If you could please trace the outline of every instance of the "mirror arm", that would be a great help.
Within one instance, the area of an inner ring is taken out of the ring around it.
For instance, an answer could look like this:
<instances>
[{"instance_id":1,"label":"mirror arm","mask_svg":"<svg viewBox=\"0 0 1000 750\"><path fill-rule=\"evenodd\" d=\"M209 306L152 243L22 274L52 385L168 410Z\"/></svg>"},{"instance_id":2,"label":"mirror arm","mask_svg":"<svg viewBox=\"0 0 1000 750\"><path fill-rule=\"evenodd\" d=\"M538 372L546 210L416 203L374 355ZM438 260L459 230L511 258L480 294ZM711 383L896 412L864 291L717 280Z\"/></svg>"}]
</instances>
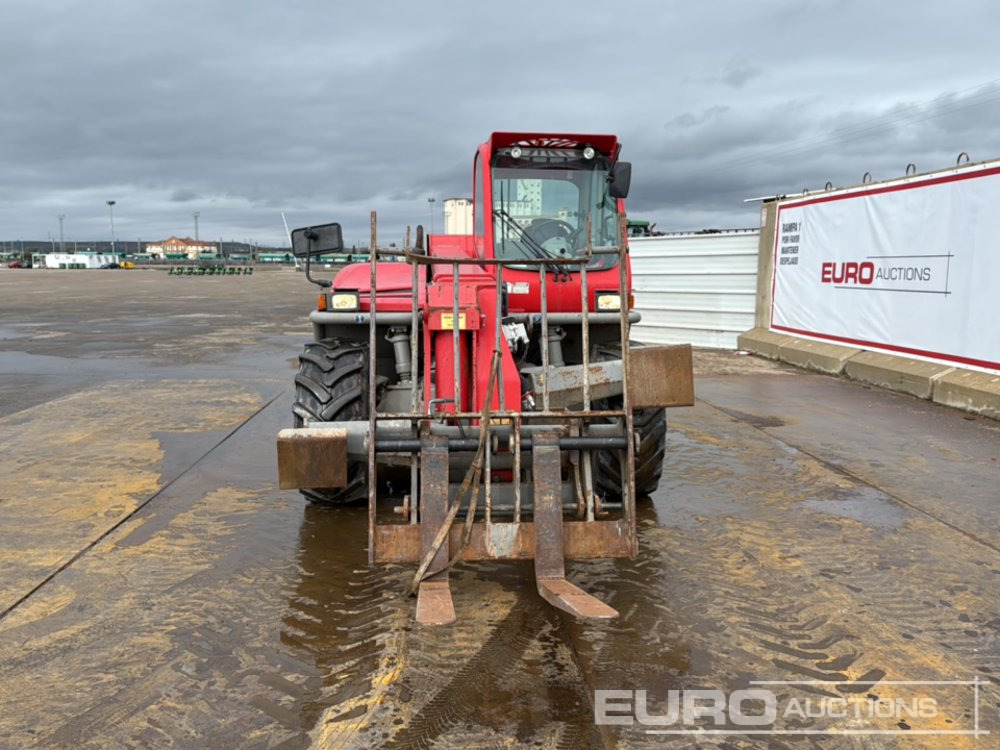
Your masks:
<instances>
[{"instance_id":1,"label":"mirror arm","mask_svg":"<svg viewBox=\"0 0 1000 750\"><path fill-rule=\"evenodd\" d=\"M311 253L307 253L305 260L305 265L304 269L306 280L318 286L323 290L332 286L332 282L324 279L316 279L311 276ZM311 246L312 238L309 238Z\"/></svg>"}]
</instances>

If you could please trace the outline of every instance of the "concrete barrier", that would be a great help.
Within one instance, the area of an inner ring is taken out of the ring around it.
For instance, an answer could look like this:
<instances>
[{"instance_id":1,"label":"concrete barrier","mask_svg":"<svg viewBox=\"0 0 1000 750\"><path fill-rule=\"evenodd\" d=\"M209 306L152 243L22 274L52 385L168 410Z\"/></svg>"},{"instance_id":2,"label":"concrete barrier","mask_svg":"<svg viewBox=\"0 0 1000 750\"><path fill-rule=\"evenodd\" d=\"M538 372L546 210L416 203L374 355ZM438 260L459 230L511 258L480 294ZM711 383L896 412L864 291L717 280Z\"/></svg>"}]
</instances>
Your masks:
<instances>
[{"instance_id":1,"label":"concrete barrier","mask_svg":"<svg viewBox=\"0 0 1000 750\"><path fill-rule=\"evenodd\" d=\"M783 345L779 350L779 359L786 363L822 372L828 374L839 374L844 371L847 361L862 351L858 349L805 339L794 338L789 342Z\"/></svg>"},{"instance_id":2,"label":"concrete barrier","mask_svg":"<svg viewBox=\"0 0 1000 750\"><path fill-rule=\"evenodd\" d=\"M1000 376L987 373L956 368L952 371L941 376L935 383L932 397L935 402L996 419L1000 419Z\"/></svg>"},{"instance_id":3,"label":"concrete barrier","mask_svg":"<svg viewBox=\"0 0 1000 750\"><path fill-rule=\"evenodd\" d=\"M784 345L792 341L792 337L787 335L775 333L763 328L754 328L738 336L737 343L740 350L749 351L773 360L778 360L780 348Z\"/></svg>"},{"instance_id":4,"label":"concrete barrier","mask_svg":"<svg viewBox=\"0 0 1000 750\"><path fill-rule=\"evenodd\" d=\"M738 337L738 348L769 358L782 361L789 364L830 374L839 374L843 372L847 361L860 352L860 349L830 344L772 332L763 328L754 328Z\"/></svg>"},{"instance_id":5,"label":"concrete barrier","mask_svg":"<svg viewBox=\"0 0 1000 750\"><path fill-rule=\"evenodd\" d=\"M856 381L906 394L995 419L1000 419L1000 376L931 362L809 340L772 332L763 328L755 328L738 336L739 349L761 356L830 375L843 375Z\"/></svg>"},{"instance_id":6,"label":"concrete barrier","mask_svg":"<svg viewBox=\"0 0 1000 750\"><path fill-rule=\"evenodd\" d=\"M931 399L936 382L943 376L954 371L955 367L870 351L863 351L846 361L845 374L852 379L869 384L909 394L924 399Z\"/></svg>"}]
</instances>

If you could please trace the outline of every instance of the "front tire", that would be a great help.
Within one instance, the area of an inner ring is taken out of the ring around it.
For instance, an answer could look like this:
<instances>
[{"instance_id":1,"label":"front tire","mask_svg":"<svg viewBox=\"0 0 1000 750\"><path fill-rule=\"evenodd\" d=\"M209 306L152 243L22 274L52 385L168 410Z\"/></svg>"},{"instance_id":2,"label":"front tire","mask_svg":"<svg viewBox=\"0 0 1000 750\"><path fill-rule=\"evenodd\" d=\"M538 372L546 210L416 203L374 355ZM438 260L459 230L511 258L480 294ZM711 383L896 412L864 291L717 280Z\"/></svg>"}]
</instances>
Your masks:
<instances>
[{"instance_id":1,"label":"front tire","mask_svg":"<svg viewBox=\"0 0 1000 750\"><path fill-rule=\"evenodd\" d=\"M635 491L636 499L649 496L657 490L662 474L666 448L666 409L661 406L633 410L633 432L639 439L635 457ZM602 450L594 453L594 489L607 501L620 502L622 498L622 473L618 450ZM597 350L595 360L621 359L621 349L616 346ZM612 410L622 408L621 396L603 401L599 408ZM630 346L642 346L633 342Z\"/></svg>"},{"instance_id":2,"label":"front tire","mask_svg":"<svg viewBox=\"0 0 1000 750\"><path fill-rule=\"evenodd\" d=\"M366 421L369 415L368 392L368 346L359 342L335 339L327 339L323 341L308 343L299 358L299 369L295 379L295 401L293 407L293 426L304 427L306 419L317 421ZM348 485L342 488L314 489L301 489L302 495L312 502L323 504L347 504L368 501L367 464L361 461L349 461L347 469Z\"/></svg>"},{"instance_id":3,"label":"front tire","mask_svg":"<svg viewBox=\"0 0 1000 750\"><path fill-rule=\"evenodd\" d=\"M635 454L635 491L637 499L652 494L658 487L662 474L666 448L666 409L659 407L633 410L633 433L639 436L639 446ZM595 489L606 501L619 502L622 497L622 474L618 451L603 450L595 453L596 463L594 475ZM609 408L621 408L620 400L614 406L609 404Z\"/></svg>"}]
</instances>

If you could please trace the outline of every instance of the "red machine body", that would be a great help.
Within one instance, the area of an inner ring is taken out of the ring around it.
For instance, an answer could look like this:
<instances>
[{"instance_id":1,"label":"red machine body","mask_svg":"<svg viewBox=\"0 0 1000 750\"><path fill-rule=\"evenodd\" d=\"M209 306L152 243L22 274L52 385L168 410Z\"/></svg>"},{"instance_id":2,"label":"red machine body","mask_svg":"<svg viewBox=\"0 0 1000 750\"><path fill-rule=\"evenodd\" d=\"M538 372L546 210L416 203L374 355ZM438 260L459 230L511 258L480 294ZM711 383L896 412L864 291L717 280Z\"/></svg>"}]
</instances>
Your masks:
<instances>
[{"instance_id":1,"label":"red machine body","mask_svg":"<svg viewBox=\"0 0 1000 750\"><path fill-rule=\"evenodd\" d=\"M419 277L418 302L422 309L424 373L435 373L432 389L424 388L424 406L434 399L443 400L440 411L479 411L483 406L491 356L496 343L493 337L495 316L519 313L536 313L542 309L542 283L546 293L548 313L582 313L582 275L577 272L556 273L491 265L458 267L459 301L458 327L469 334L462 337L459 352L462 386L456 389L452 327L454 323L453 291L456 275L453 264L431 264L430 278ZM496 205L494 167L498 153L516 148L538 152L593 149L595 157L613 165L621 147L615 135L579 135L497 132L478 147L474 161L472 193L473 199L474 234L468 235L428 235L426 252L432 257L497 259L498 214L485 208ZM376 283L378 312L409 311L412 300L412 273L408 263L379 262ZM498 391L494 393L493 409L519 410L523 397L517 367L509 349L501 344L501 368L505 404L500 404ZM333 291L358 291L361 311L370 311L370 276L368 263L348 265L333 279ZM603 293L618 293L621 274L616 264L588 271L588 311L598 310L597 297ZM495 296L496 274L502 274L505 310L498 311ZM624 216L624 200L615 198L613 216ZM631 270L626 268L626 288L631 289ZM457 395L461 403L446 402ZM617 220L614 229L617 240Z\"/></svg>"}]
</instances>

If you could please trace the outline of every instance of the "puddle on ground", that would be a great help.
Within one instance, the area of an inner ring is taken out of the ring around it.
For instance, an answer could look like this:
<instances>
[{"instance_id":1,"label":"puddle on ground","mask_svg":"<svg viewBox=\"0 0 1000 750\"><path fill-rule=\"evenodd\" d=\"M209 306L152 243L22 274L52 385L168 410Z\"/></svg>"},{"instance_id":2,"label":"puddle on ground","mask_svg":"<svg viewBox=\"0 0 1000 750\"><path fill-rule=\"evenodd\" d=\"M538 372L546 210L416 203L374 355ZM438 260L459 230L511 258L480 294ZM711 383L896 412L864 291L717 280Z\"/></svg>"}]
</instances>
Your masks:
<instances>
[{"instance_id":1,"label":"puddle on ground","mask_svg":"<svg viewBox=\"0 0 1000 750\"><path fill-rule=\"evenodd\" d=\"M687 530L698 528L707 518L740 515L748 508L746 493L738 491L737 487L766 481L766 474L745 461L741 454L724 440L708 439L704 433L684 427L668 429L667 451L660 488L651 499L640 499L640 504L646 504L658 515L658 523L666 527ZM744 483L735 486L734 480ZM684 465L685 471L677 470Z\"/></svg>"},{"instance_id":2,"label":"puddle on ground","mask_svg":"<svg viewBox=\"0 0 1000 750\"><path fill-rule=\"evenodd\" d=\"M17 330L13 327L0 327L0 340L9 340L27 338L33 335L29 332Z\"/></svg>"},{"instance_id":3,"label":"puddle on ground","mask_svg":"<svg viewBox=\"0 0 1000 750\"><path fill-rule=\"evenodd\" d=\"M749 424L755 427L778 427L785 426L786 422L778 417L756 415L729 408L716 407L721 411L735 419Z\"/></svg>"},{"instance_id":4,"label":"puddle on ground","mask_svg":"<svg viewBox=\"0 0 1000 750\"><path fill-rule=\"evenodd\" d=\"M809 498L802 502L805 507L839 517L852 519L877 528L890 529L899 528L905 521L909 511L894 501L890 496L874 487L860 486L852 489L835 489L831 491L830 496L825 498L815 497Z\"/></svg>"}]
</instances>

